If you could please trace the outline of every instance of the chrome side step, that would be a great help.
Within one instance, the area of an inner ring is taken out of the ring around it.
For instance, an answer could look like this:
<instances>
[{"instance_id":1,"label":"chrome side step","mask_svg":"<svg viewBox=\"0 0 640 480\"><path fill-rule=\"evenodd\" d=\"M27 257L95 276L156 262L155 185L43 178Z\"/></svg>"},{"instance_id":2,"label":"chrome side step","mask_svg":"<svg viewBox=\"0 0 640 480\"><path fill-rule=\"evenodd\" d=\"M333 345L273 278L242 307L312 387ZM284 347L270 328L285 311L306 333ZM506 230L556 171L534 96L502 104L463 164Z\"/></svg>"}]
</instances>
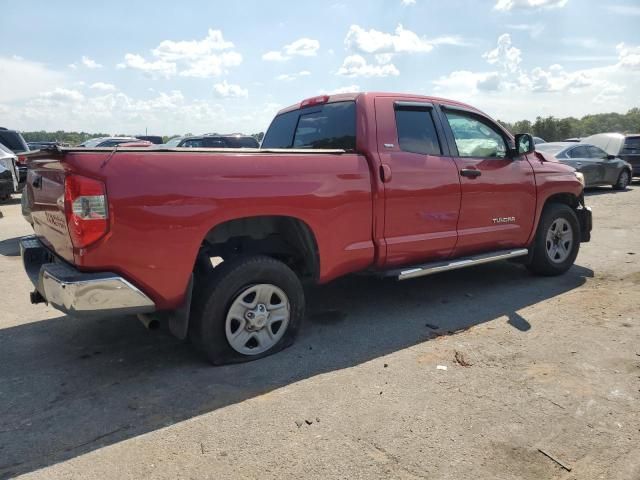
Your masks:
<instances>
[{"instance_id":1,"label":"chrome side step","mask_svg":"<svg viewBox=\"0 0 640 480\"><path fill-rule=\"evenodd\" d=\"M434 262L421 265L401 270L396 270L388 272L385 276L390 276L397 277L398 280L402 280L429 275L441 272L469 267L501 260L509 259L524 256L528 254L528 249L524 249L504 250L487 253L440 262Z\"/></svg>"}]
</instances>

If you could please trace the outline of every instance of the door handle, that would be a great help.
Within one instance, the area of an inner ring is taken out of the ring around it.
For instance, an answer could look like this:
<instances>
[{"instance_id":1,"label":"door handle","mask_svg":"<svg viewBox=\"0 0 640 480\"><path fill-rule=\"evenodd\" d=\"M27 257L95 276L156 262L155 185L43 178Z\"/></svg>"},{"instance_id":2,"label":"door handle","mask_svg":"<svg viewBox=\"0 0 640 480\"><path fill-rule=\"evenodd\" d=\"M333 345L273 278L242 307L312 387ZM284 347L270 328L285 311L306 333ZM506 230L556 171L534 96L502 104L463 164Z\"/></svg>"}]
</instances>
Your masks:
<instances>
[{"instance_id":1,"label":"door handle","mask_svg":"<svg viewBox=\"0 0 640 480\"><path fill-rule=\"evenodd\" d=\"M582 164L582 162L576 162L577 167L578 166L581 166Z\"/></svg>"},{"instance_id":2,"label":"door handle","mask_svg":"<svg viewBox=\"0 0 640 480\"><path fill-rule=\"evenodd\" d=\"M474 178L475 178L481 175L483 173L479 170L475 169L461 169L460 171L460 175L465 177Z\"/></svg>"},{"instance_id":3,"label":"door handle","mask_svg":"<svg viewBox=\"0 0 640 480\"><path fill-rule=\"evenodd\" d=\"M381 180L383 183L387 183L391 181L392 175L391 167L390 166L386 164L382 164L380 167L380 176Z\"/></svg>"}]
</instances>

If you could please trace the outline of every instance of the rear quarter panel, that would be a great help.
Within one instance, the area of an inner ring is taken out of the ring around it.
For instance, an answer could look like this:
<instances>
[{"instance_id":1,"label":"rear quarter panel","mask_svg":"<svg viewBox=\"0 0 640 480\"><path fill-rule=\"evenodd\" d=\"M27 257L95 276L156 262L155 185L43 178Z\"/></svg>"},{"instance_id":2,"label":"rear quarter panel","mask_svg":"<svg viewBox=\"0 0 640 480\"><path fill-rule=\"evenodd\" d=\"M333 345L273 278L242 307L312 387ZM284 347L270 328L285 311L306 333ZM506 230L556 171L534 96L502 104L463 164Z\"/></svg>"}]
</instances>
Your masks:
<instances>
[{"instance_id":1,"label":"rear quarter panel","mask_svg":"<svg viewBox=\"0 0 640 480\"><path fill-rule=\"evenodd\" d=\"M106 182L110 213L110 232L96 244L75 254L75 265L84 270L110 270L125 276L151 296L160 309L176 308L182 301L199 247L208 231L226 220L263 215L283 215L300 219L310 227L318 244L320 264L320 281L325 282L349 272L364 269L373 262L371 182L367 160L358 154L281 154L261 153L151 152L118 152L103 165L106 155L102 152L75 153L68 156L69 168Z\"/></svg>"}]
</instances>

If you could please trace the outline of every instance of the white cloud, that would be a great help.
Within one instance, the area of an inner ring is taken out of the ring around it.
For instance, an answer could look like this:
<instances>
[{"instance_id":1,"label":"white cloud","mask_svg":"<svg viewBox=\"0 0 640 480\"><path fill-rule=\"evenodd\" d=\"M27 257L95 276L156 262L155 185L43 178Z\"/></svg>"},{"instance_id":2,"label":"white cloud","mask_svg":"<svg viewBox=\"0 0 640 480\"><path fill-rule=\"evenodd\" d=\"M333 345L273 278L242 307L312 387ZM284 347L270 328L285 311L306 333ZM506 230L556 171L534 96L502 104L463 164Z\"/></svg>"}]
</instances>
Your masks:
<instances>
[{"instance_id":1,"label":"white cloud","mask_svg":"<svg viewBox=\"0 0 640 480\"><path fill-rule=\"evenodd\" d=\"M39 94L39 99L43 99L44 101L56 103L79 102L84 100L84 95L80 92L76 90L72 90L58 87L53 90L45 92Z\"/></svg>"},{"instance_id":2,"label":"white cloud","mask_svg":"<svg viewBox=\"0 0 640 480\"><path fill-rule=\"evenodd\" d=\"M378 31L374 29L366 30L358 25L351 25L344 41L346 47L357 52L373 54L374 53L405 53L430 52L433 48L432 43L400 25L396 29L394 34Z\"/></svg>"},{"instance_id":3,"label":"white cloud","mask_svg":"<svg viewBox=\"0 0 640 480\"><path fill-rule=\"evenodd\" d=\"M175 75L177 71L177 67L176 63L166 61L161 59L153 61L148 61L140 55L128 53L125 56L124 62L117 65L118 69L128 68L142 71L150 75L168 77Z\"/></svg>"},{"instance_id":4,"label":"white cloud","mask_svg":"<svg viewBox=\"0 0 640 480\"><path fill-rule=\"evenodd\" d=\"M493 8L500 11L521 10L529 10L544 9L563 8L568 2L568 0L498 0Z\"/></svg>"},{"instance_id":5,"label":"white cloud","mask_svg":"<svg viewBox=\"0 0 640 480\"><path fill-rule=\"evenodd\" d=\"M77 68L78 68L76 64L72 63L67 65L69 66L68 67L73 70L77 70Z\"/></svg>"},{"instance_id":6,"label":"white cloud","mask_svg":"<svg viewBox=\"0 0 640 480\"><path fill-rule=\"evenodd\" d=\"M286 81L291 81L303 76L308 76L312 73L306 70L304 70L299 72L290 74L282 74L277 76L276 78L277 80Z\"/></svg>"},{"instance_id":7,"label":"white cloud","mask_svg":"<svg viewBox=\"0 0 640 480\"><path fill-rule=\"evenodd\" d=\"M218 30L209 29L206 37L201 40L177 41L165 40L152 50L153 60L148 60L139 54L126 53L124 62L117 65L118 68L130 68L142 71L153 76L170 77L177 74L181 76L202 78L217 77L227 72L229 68L240 65L243 59L241 54L234 50L234 46L232 42L224 40L222 32Z\"/></svg>"},{"instance_id":8,"label":"white cloud","mask_svg":"<svg viewBox=\"0 0 640 480\"><path fill-rule=\"evenodd\" d=\"M416 4L416 0L401 0L402 5L407 6L414 5Z\"/></svg>"},{"instance_id":9,"label":"white cloud","mask_svg":"<svg viewBox=\"0 0 640 480\"><path fill-rule=\"evenodd\" d=\"M86 68L93 69L98 69L103 68L103 65L102 65L98 63L94 60L86 56L82 56L81 61L81 62Z\"/></svg>"},{"instance_id":10,"label":"white cloud","mask_svg":"<svg viewBox=\"0 0 640 480\"><path fill-rule=\"evenodd\" d=\"M39 92L65 83L67 78L65 74L51 69L42 63L34 62L26 60L0 56L0 72L2 72L2 88L0 88L0 102L10 102L31 97L35 95Z\"/></svg>"},{"instance_id":11,"label":"white cloud","mask_svg":"<svg viewBox=\"0 0 640 480\"><path fill-rule=\"evenodd\" d=\"M616 14L623 15L627 15L640 16L640 6L626 5L606 5L606 9Z\"/></svg>"},{"instance_id":12,"label":"white cloud","mask_svg":"<svg viewBox=\"0 0 640 480\"><path fill-rule=\"evenodd\" d=\"M570 70L559 64L554 64L547 67L537 66L525 68L522 59L522 52L511 43L511 39L502 35L499 39L497 48L485 53L482 57L491 65L497 67L494 71L475 72L469 71L455 71L434 81L435 92L440 95L468 102L491 113L494 117L511 120L551 115L562 117L609 111L624 111L638 104L640 98L636 92L640 90L640 46L630 46L620 43L616 48L618 55L610 63L593 68Z\"/></svg>"},{"instance_id":13,"label":"white cloud","mask_svg":"<svg viewBox=\"0 0 640 480\"><path fill-rule=\"evenodd\" d=\"M288 60L288 57L286 57L279 51L269 51L262 55L262 59L266 61L283 61Z\"/></svg>"},{"instance_id":14,"label":"white cloud","mask_svg":"<svg viewBox=\"0 0 640 480\"><path fill-rule=\"evenodd\" d=\"M293 56L316 56L319 49L320 45L318 41L314 39L305 38L301 38L296 40L290 44L284 46L284 51L286 55Z\"/></svg>"},{"instance_id":15,"label":"white cloud","mask_svg":"<svg viewBox=\"0 0 640 480\"><path fill-rule=\"evenodd\" d=\"M618 54L619 63L618 64L621 68L633 70L640 70L640 46L629 46L621 43L616 46L616 50Z\"/></svg>"},{"instance_id":16,"label":"white cloud","mask_svg":"<svg viewBox=\"0 0 640 480\"><path fill-rule=\"evenodd\" d=\"M398 69L392 63L374 65L367 63L366 59L360 55L349 55L344 61L337 73L344 76L351 77L363 76L364 77L380 77L395 76L399 75Z\"/></svg>"},{"instance_id":17,"label":"white cloud","mask_svg":"<svg viewBox=\"0 0 640 480\"><path fill-rule=\"evenodd\" d=\"M102 91L115 91L116 89L115 85L109 83L101 82L96 82L89 86L91 87L89 88Z\"/></svg>"},{"instance_id":18,"label":"white cloud","mask_svg":"<svg viewBox=\"0 0 640 480\"><path fill-rule=\"evenodd\" d=\"M506 33L498 37L498 43L496 48L483 54L483 58L490 64L496 64L500 66L505 70L512 73L517 71L521 62L521 50L513 46L510 35Z\"/></svg>"},{"instance_id":19,"label":"white cloud","mask_svg":"<svg viewBox=\"0 0 640 480\"><path fill-rule=\"evenodd\" d=\"M238 85L228 83L225 79L222 83L218 83L214 85L214 90L217 95L224 98L248 98L248 90Z\"/></svg>"},{"instance_id":20,"label":"white cloud","mask_svg":"<svg viewBox=\"0 0 640 480\"><path fill-rule=\"evenodd\" d=\"M300 38L285 46L280 50L269 51L262 55L262 59L266 61L285 61L290 59L295 56L302 56L307 57L316 56L320 46L319 41L314 39L306 38Z\"/></svg>"}]
</instances>

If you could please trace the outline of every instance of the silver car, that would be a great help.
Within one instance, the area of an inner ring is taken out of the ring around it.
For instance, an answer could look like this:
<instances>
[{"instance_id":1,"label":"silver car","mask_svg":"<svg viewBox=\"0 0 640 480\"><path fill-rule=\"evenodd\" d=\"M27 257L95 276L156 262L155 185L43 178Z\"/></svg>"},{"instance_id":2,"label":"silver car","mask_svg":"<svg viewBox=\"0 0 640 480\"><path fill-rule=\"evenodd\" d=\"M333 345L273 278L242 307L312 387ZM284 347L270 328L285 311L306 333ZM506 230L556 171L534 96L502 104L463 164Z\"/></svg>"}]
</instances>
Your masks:
<instances>
[{"instance_id":1,"label":"silver car","mask_svg":"<svg viewBox=\"0 0 640 480\"><path fill-rule=\"evenodd\" d=\"M617 190L625 190L631 181L632 175L632 168L629 163L616 156L607 154L604 150L591 144L570 142L551 142L535 145L536 150L552 155L562 163L573 167L584 175L586 187L605 185L610 185Z\"/></svg>"}]
</instances>

